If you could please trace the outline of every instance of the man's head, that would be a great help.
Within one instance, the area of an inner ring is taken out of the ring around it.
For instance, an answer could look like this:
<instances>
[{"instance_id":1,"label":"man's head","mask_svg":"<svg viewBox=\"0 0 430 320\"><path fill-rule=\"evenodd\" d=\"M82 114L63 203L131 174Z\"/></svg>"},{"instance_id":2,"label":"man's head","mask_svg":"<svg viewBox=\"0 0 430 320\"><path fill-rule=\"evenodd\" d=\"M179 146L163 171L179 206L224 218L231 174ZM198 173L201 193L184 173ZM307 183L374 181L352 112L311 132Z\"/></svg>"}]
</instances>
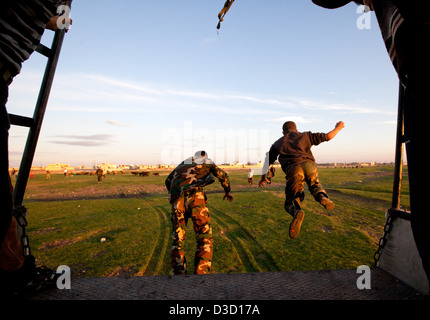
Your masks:
<instances>
[{"instance_id":1,"label":"man's head","mask_svg":"<svg viewBox=\"0 0 430 320\"><path fill-rule=\"evenodd\" d=\"M207 158L207 153L205 151L201 150L202 151L197 151L194 156L196 157L200 157Z\"/></svg>"},{"instance_id":2,"label":"man's head","mask_svg":"<svg viewBox=\"0 0 430 320\"><path fill-rule=\"evenodd\" d=\"M351 2L355 2L357 4L363 4L363 0L351 1L353 0L312 0L313 3L324 8L331 9L333 9L341 7Z\"/></svg>"},{"instance_id":3,"label":"man's head","mask_svg":"<svg viewBox=\"0 0 430 320\"><path fill-rule=\"evenodd\" d=\"M292 121L288 121L283 124L283 133L290 132L297 132L297 128L295 123Z\"/></svg>"}]
</instances>

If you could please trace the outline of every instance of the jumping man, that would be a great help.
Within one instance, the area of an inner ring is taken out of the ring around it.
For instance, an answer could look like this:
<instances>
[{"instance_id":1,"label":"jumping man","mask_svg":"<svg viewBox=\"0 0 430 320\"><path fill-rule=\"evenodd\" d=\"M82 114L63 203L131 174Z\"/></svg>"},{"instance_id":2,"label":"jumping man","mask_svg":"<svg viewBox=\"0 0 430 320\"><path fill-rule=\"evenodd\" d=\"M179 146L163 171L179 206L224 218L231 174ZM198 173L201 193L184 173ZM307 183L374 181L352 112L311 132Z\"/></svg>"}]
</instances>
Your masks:
<instances>
[{"instance_id":1,"label":"jumping man","mask_svg":"<svg viewBox=\"0 0 430 320\"><path fill-rule=\"evenodd\" d=\"M284 123L283 128L283 136L274 143L267 154L263 174L259 183L260 188L274 175L274 171L269 170L268 166L272 166L279 156L279 160L282 169L286 175L286 185L285 190L286 198L284 206L285 210L294 217L289 228L289 236L293 239L298 236L304 216L304 211L302 210L301 203L304 199L304 189L305 181L308 186L309 190L317 202L321 203L328 211L334 208L334 204L329 198L319 181L317 167L316 163L311 151L311 147L334 138L340 130L344 128L344 124L342 121L338 122L333 130L327 133L298 132L295 122L289 121Z\"/></svg>"}]
</instances>

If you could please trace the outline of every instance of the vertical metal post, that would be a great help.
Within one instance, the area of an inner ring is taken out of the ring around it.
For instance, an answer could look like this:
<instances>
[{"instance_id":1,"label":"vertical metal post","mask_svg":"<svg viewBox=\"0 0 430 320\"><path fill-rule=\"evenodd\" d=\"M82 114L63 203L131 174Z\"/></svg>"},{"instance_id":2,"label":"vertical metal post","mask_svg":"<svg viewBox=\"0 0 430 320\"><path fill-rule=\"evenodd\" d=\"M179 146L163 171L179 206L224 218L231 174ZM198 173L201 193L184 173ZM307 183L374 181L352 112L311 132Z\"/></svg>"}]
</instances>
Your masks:
<instances>
[{"instance_id":1,"label":"vertical metal post","mask_svg":"<svg viewBox=\"0 0 430 320\"><path fill-rule=\"evenodd\" d=\"M401 83L399 83L399 97L398 106L397 127L396 140L395 159L394 176L393 185L392 204L392 208L398 210L400 209L400 199L401 191L402 173L403 159L404 127L404 114L403 110L404 92L405 89Z\"/></svg>"}]
</instances>

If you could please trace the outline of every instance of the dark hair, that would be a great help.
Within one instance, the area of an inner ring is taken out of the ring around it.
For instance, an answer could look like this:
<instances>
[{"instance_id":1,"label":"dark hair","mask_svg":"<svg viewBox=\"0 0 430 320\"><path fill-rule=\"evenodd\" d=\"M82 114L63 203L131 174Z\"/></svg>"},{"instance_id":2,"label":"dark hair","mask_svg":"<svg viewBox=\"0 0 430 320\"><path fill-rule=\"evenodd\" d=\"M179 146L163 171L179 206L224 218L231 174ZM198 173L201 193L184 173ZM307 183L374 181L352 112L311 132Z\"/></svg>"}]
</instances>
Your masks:
<instances>
[{"instance_id":1,"label":"dark hair","mask_svg":"<svg viewBox=\"0 0 430 320\"><path fill-rule=\"evenodd\" d=\"M195 154L195 156L199 156L203 157L207 156L206 152L202 150L201 151L197 151Z\"/></svg>"},{"instance_id":2,"label":"dark hair","mask_svg":"<svg viewBox=\"0 0 430 320\"><path fill-rule=\"evenodd\" d=\"M297 129L296 124L292 121L288 121L284 123L282 129L283 127L283 132L292 131L296 131Z\"/></svg>"}]
</instances>

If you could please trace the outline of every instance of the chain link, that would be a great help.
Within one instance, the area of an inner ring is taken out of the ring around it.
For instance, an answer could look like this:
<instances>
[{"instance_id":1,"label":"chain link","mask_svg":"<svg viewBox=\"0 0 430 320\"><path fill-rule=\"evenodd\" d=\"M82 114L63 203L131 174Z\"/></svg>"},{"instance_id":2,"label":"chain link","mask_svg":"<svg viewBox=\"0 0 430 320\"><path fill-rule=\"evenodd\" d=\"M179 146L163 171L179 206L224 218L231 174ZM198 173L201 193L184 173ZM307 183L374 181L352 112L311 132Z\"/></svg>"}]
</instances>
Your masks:
<instances>
[{"instance_id":1,"label":"chain link","mask_svg":"<svg viewBox=\"0 0 430 320\"><path fill-rule=\"evenodd\" d=\"M382 251L384 248L387 242L387 237L391 231L393 226L392 221L393 223L393 218L391 214L390 215L390 210L387 210L386 215L386 221L383 234L379 242L379 246L377 250L374 255L375 267L376 267L379 261Z\"/></svg>"},{"instance_id":2,"label":"chain link","mask_svg":"<svg viewBox=\"0 0 430 320\"><path fill-rule=\"evenodd\" d=\"M21 228L22 229L21 240L21 244L23 251L24 258L31 255L31 250L29 244L29 239L27 234L26 233L27 220L26 219L27 214L28 210L24 206L20 206L15 208L13 214L16 219L18 224Z\"/></svg>"}]
</instances>

